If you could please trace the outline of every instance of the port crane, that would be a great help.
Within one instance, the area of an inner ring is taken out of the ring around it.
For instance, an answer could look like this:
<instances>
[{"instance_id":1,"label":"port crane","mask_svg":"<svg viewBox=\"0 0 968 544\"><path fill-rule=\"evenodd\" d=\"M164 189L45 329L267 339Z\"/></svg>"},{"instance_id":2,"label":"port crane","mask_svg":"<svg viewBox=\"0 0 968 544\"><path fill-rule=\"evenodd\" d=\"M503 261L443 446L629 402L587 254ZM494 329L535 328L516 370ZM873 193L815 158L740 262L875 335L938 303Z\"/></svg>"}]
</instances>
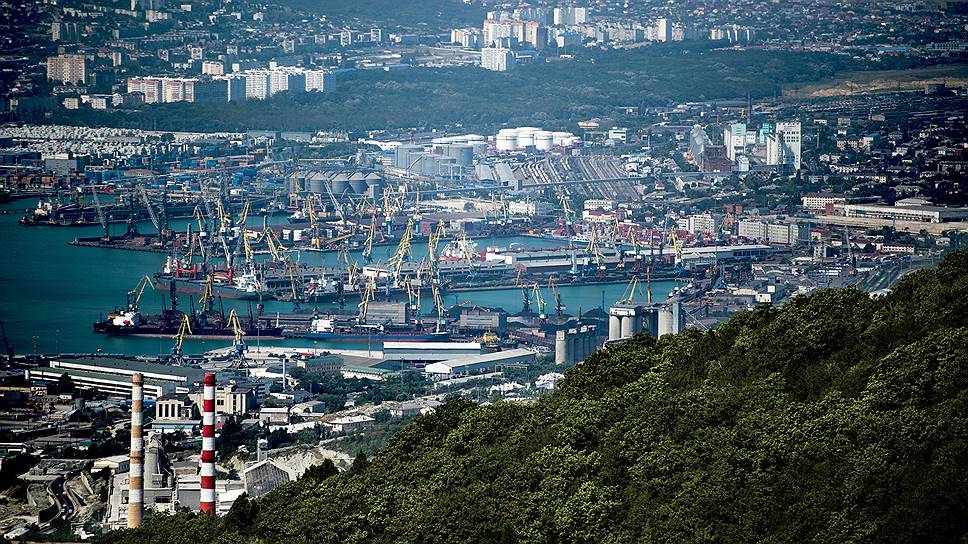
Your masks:
<instances>
[{"instance_id":1,"label":"port crane","mask_svg":"<svg viewBox=\"0 0 968 544\"><path fill-rule=\"evenodd\" d=\"M548 288L552 296L552 299L554 303L555 311L556 316L561 317L566 307L562 303L562 298L553 274L552 276L549 276L548 284Z\"/></svg>"},{"instance_id":2,"label":"port crane","mask_svg":"<svg viewBox=\"0 0 968 544\"><path fill-rule=\"evenodd\" d=\"M104 233L103 239L106 240L110 238L109 225L95 187L92 186L91 189L93 200L99 221L103 229Z\"/></svg>"},{"instance_id":3,"label":"port crane","mask_svg":"<svg viewBox=\"0 0 968 544\"><path fill-rule=\"evenodd\" d=\"M162 225L153 208L144 186L138 183L138 193L144 203L149 216L150 221L161 235L162 229Z\"/></svg>"},{"instance_id":4,"label":"port crane","mask_svg":"<svg viewBox=\"0 0 968 544\"><path fill-rule=\"evenodd\" d=\"M436 332L440 333L445 322L445 310L438 283L438 281L432 281L432 294L437 315Z\"/></svg>"},{"instance_id":5,"label":"port crane","mask_svg":"<svg viewBox=\"0 0 968 544\"><path fill-rule=\"evenodd\" d=\"M148 275L144 275L134 289L127 293L128 305L129 310L137 312L139 303L146 287L150 286L154 289L156 289L151 279Z\"/></svg>"},{"instance_id":6,"label":"port crane","mask_svg":"<svg viewBox=\"0 0 968 544\"><path fill-rule=\"evenodd\" d=\"M413 218L409 218L406 229L401 238L396 252L390 259L394 281L397 282L404 262L408 261L412 256L411 240L413 235L414 223Z\"/></svg>"},{"instance_id":7,"label":"port crane","mask_svg":"<svg viewBox=\"0 0 968 544\"><path fill-rule=\"evenodd\" d=\"M370 264L372 261L373 244L376 231L375 222L376 224L376 213L374 208L371 218L367 239L364 246L362 256L364 264Z\"/></svg>"},{"instance_id":8,"label":"port crane","mask_svg":"<svg viewBox=\"0 0 968 544\"><path fill-rule=\"evenodd\" d=\"M519 268L516 283L520 290L522 297L522 314L531 314L531 302L528 287L522 280L523 270Z\"/></svg>"},{"instance_id":9,"label":"port crane","mask_svg":"<svg viewBox=\"0 0 968 544\"><path fill-rule=\"evenodd\" d=\"M13 360L15 355L14 350L8 339L4 323L0 319L0 337L1 335L7 360L9 362Z\"/></svg>"},{"instance_id":10,"label":"port crane","mask_svg":"<svg viewBox=\"0 0 968 544\"><path fill-rule=\"evenodd\" d=\"M182 319L179 326L178 332L173 337L176 341L175 345L172 349L172 356L177 362L181 362L183 354L183 347L185 336L192 334L190 320L187 314L182 313Z\"/></svg>"},{"instance_id":11,"label":"port crane","mask_svg":"<svg viewBox=\"0 0 968 544\"><path fill-rule=\"evenodd\" d=\"M240 365L245 361L244 353L246 349L244 338L245 333L243 328L240 323L238 315L235 309L231 309L228 319L228 323L233 332L234 338L234 349Z\"/></svg>"},{"instance_id":12,"label":"port crane","mask_svg":"<svg viewBox=\"0 0 968 544\"><path fill-rule=\"evenodd\" d=\"M375 297L375 291L376 287L375 282L375 278L371 277L364 290L361 296L361 301L359 304L359 314L358 321L362 324L366 322L367 309L369 304Z\"/></svg>"},{"instance_id":13,"label":"port crane","mask_svg":"<svg viewBox=\"0 0 968 544\"><path fill-rule=\"evenodd\" d=\"M538 311L539 319L542 320L546 319L546 313L545 315L546 305L546 301L542 295L541 290L539 284L535 282L532 289L534 294L536 305Z\"/></svg>"}]
</instances>

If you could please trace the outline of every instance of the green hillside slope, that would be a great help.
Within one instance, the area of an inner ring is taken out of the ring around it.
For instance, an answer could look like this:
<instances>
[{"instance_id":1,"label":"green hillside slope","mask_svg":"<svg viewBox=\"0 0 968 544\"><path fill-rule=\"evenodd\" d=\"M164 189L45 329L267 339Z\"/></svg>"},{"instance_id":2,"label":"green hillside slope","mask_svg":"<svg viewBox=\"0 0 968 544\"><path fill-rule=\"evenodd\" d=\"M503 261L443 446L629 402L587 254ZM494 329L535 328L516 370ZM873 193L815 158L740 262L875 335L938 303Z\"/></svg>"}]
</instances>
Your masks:
<instances>
[{"instance_id":1,"label":"green hillside slope","mask_svg":"<svg viewBox=\"0 0 968 544\"><path fill-rule=\"evenodd\" d=\"M469 542L590 543L672 542L965 542L968 534L968 252L952 253L938 268L909 275L890 295L875 300L856 290L828 290L796 299L782 308L763 307L737 316L713 332L690 331L658 340L645 336L602 351L570 372L554 393L531 406L500 404L481 408L464 401L450 402L432 415L418 417L370 461L338 475L324 469L253 501L239 500L229 515L213 521L187 513L153 517L141 530L115 532L100 539L107 543L293 542L465 543Z\"/></svg>"}]
</instances>

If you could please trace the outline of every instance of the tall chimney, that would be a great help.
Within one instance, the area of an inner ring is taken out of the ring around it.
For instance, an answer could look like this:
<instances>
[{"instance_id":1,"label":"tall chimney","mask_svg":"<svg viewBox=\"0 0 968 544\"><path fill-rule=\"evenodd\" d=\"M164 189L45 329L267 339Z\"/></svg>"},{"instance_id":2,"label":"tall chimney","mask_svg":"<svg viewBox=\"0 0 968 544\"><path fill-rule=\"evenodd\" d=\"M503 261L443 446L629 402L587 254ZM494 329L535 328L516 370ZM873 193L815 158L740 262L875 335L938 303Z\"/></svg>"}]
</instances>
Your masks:
<instances>
[{"instance_id":1,"label":"tall chimney","mask_svg":"<svg viewBox=\"0 0 968 544\"><path fill-rule=\"evenodd\" d=\"M128 528L136 528L140 526L143 516L143 476L144 470L143 409L143 376L139 373L133 373L132 379L131 421L130 440L130 456L128 506Z\"/></svg>"},{"instance_id":2,"label":"tall chimney","mask_svg":"<svg viewBox=\"0 0 968 544\"><path fill-rule=\"evenodd\" d=\"M214 516L216 512L215 501L215 390L216 380L214 374L208 373L204 375L203 404L202 439L200 497L200 512Z\"/></svg>"}]
</instances>

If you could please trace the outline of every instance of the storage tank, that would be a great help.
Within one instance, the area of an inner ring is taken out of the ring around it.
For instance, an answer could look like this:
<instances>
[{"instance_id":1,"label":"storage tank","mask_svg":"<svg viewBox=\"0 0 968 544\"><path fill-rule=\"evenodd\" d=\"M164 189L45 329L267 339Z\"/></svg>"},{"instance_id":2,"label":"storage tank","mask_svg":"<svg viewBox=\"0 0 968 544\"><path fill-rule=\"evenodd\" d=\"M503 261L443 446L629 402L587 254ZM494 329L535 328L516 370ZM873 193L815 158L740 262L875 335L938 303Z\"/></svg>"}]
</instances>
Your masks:
<instances>
[{"instance_id":1,"label":"storage tank","mask_svg":"<svg viewBox=\"0 0 968 544\"><path fill-rule=\"evenodd\" d=\"M501 134L499 133L496 138L496 149L499 151L511 151L517 148L517 135L512 133Z\"/></svg>"},{"instance_id":2,"label":"storage tank","mask_svg":"<svg viewBox=\"0 0 968 544\"><path fill-rule=\"evenodd\" d=\"M540 130L530 127L523 127L518 129L517 136L517 149L523 149L535 146L535 134Z\"/></svg>"},{"instance_id":3,"label":"storage tank","mask_svg":"<svg viewBox=\"0 0 968 544\"><path fill-rule=\"evenodd\" d=\"M473 163L474 147L467 145L450 145L445 150L445 155L456 159L457 163L466 167L471 166Z\"/></svg>"},{"instance_id":4,"label":"storage tank","mask_svg":"<svg viewBox=\"0 0 968 544\"><path fill-rule=\"evenodd\" d=\"M554 145L564 147L569 138L573 136L570 132L553 132L553 141Z\"/></svg>"},{"instance_id":5,"label":"storage tank","mask_svg":"<svg viewBox=\"0 0 968 544\"><path fill-rule=\"evenodd\" d=\"M540 151L551 151L554 145L554 138L552 132L545 131L541 131L534 134L535 148Z\"/></svg>"}]
</instances>

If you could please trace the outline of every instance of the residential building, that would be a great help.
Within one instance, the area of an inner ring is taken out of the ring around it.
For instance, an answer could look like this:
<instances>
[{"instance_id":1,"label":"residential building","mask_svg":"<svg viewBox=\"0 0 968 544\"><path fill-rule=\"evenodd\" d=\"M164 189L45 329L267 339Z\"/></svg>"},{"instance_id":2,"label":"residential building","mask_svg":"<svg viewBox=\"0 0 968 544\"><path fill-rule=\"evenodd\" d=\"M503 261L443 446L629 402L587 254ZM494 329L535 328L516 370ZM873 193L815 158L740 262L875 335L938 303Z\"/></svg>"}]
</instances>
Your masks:
<instances>
[{"instance_id":1,"label":"residential building","mask_svg":"<svg viewBox=\"0 0 968 544\"><path fill-rule=\"evenodd\" d=\"M486 47L482 50L481 59L481 66L485 69L495 71L506 71L514 68L515 58L514 54L510 49L494 47Z\"/></svg>"},{"instance_id":2,"label":"residential building","mask_svg":"<svg viewBox=\"0 0 968 544\"><path fill-rule=\"evenodd\" d=\"M53 81L59 81L68 84L83 84L87 82L86 65L85 57L82 55L73 54L52 56L47 59L47 79Z\"/></svg>"}]
</instances>

